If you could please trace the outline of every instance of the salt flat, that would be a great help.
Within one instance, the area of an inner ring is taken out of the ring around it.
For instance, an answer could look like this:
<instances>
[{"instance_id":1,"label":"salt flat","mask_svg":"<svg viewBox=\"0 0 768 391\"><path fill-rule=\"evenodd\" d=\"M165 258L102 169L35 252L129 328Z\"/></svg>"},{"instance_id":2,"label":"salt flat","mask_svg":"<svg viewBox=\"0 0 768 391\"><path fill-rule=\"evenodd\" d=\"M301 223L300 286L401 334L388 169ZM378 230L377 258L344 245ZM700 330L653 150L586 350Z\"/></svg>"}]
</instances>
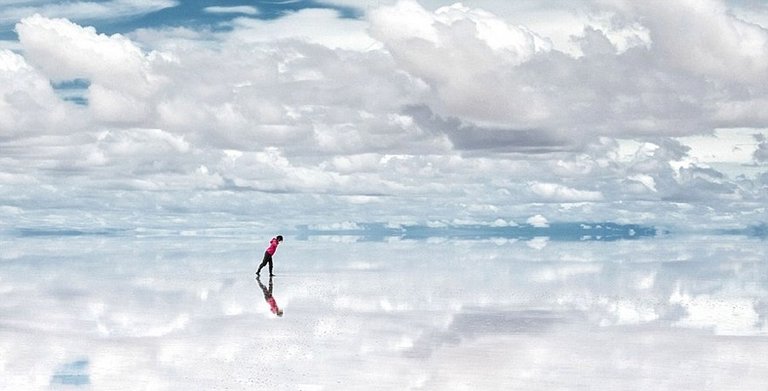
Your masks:
<instances>
[{"instance_id":1,"label":"salt flat","mask_svg":"<svg viewBox=\"0 0 768 391\"><path fill-rule=\"evenodd\" d=\"M265 244L259 238L176 236L134 237L102 235L43 236L3 238L0 262L0 389L187 390L235 389L316 390L406 389L423 390L763 390L768 389L768 272L764 240L737 236L675 236L606 242L535 239L456 240L451 238L362 240L354 236L287 237L277 254L271 294L284 313L280 318L271 312L263 288L269 290L269 276L254 277Z\"/></svg>"}]
</instances>

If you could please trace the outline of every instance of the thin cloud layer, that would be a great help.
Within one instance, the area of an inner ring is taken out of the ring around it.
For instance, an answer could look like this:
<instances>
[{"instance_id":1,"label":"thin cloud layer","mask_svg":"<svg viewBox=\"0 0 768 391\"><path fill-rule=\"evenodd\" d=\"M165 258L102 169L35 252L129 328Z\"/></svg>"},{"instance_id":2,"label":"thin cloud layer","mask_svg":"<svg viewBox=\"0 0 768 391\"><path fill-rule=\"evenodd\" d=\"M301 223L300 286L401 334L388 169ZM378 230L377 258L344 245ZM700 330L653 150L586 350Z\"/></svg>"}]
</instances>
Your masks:
<instances>
[{"instance_id":1,"label":"thin cloud layer","mask_svg":"<svg viewBox=\"0 0 768 391\"><path fill-rule=\"evenodd\" d=\"M79 20L83 19L87 20L114 19L146 14L168 8L177 6L180 2L172 0L120 0L98 1L79 1L55 2L36 0L16 0L4 6L0 13L0 23L13 23L34 13L41 13L49 17L65 17Z\"/></svg>"},{"instance_id":2,"label":"thin cloud layer","mask_svg":"<svg viewBox=\"0 0 768 391\"><path fill-rule=\"evenodd\" d=\"M496 2L492 12L459 4L439 8L409 0L368 7L364 19L340 19L336 11L306 8L272 21L249 18L250 9L213 9L240 12L223 30L178 27L147 28L111 35L69 19L35 15L22 18L15 27L20 51L0 50L0 188L10 208L28 209L43 192L19 188L20 182L62 191L110 191L173 192L168 198L218 199L200 192L249 192L267 201L275 194L296 195L298 208L344 212L344 205L354 204L341 219L364 221L372 215L396 220L405 217L424 218L428 206L442 218L514 219L539 214L553 221L599 216L599 220L650 222L680 219L748 224L765 218L765 209L754 207L765 201L765 113L759 109L768 98L764 76L768 61L768 30L721 1L635 4L621 1L579 3L580 12L590 16L565 47L561 36L551 38L539 18L526 25L512 20ZM751 166L722 166L696 159L684 136L716 134L725 139L734 128L755 130L753 144L740 146L739 156L752 156ZM696 21L681 31L679 23L692 15Z\"/></svg>"}]
</instances>

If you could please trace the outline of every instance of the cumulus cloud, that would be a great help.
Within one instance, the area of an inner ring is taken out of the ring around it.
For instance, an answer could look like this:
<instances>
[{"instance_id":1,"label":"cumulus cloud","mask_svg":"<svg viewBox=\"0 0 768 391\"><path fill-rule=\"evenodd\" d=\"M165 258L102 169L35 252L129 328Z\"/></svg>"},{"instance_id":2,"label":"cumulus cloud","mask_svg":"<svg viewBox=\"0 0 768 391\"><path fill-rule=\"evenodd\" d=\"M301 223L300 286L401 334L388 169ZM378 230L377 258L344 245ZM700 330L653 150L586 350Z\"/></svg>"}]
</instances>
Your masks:
<instances>
[{"instance_id":1,"label":"cumulus cloud","mask_svg":"<svg viewBox=\"0 0 768 391\"><path fill-rule=\"evenodd\" d=\"M727 9L725 2L714 0L684 0L671 5L658 1L622 3L649 29L654 51L657 51L661 60L683 70L705 75L728 81L755 83L765 87L764 81L760 82L759 77L768 71L768 30L763 26L740 19ZM681 17L689 21L684 28L678 28Z\"/></svg>"},{"instance_id":2,"label":"cumulus cloud","mask_svg":"<svg viewBox=\"0 0 768 391\"><path fill-rule=\"evenodd\" d=\"M50 130L55 126L59 126L71 123L71 119L79 110L60 101L53 90L47 78L38 70L29 64L25 58L8 50L0 50L0 140L34 135L43 133Z\"/></svg>"},{"instance_id":3,"label":"cumulus cloud","mask_svg":"<svg viewBox=\"0 0 768 391\"><path fill-rule=\"evenodd\" d=\"M152 55L146 55L138 46L128 39L118 34L110 36L99 34L92 28L84 28L65 19L48 19L37 14L21 21L16 27L25 57L29 61L52 81L83 79L90 81L88 100L92 111L97 120L108 122L128 122L137 123L145 119L150 109L145 100L162 87L162 82L151 73Z\"/></svg>"},{"instance_id":4,"label":"cumulus cloud","mask_svg":"<svg viewBox=\"0 0 768 391\"><path fill-rule=\"evenodd\" d=\"M507 118L500 112L509 110L529 120L546 115L542 110L519 111L501 91L514 92L499 85L488 89L491 84L501 81L498 75L504 75L508 69L529 60L536 54L550 50L548 42L522 26L513 26L487 12L458 5L440 8L432 14L414 1L404 0L390 7L385 7L372 11L369 17L371 24L371 34L383 42L400 65L409 72L427 81L434 90L441 103L452 113L483 120Z\"/></svg>"},{"instance_id":5,"label":"cumulus cloud","mask_svg":"<svg viewBox=\"0 0 768 391\"><path fill-rule=\"evenodd\" d=\"M274 20L258 20L243 12L223 30L195 30L180 26L107 35L86 24L41 14L23 17L16 26L19 50L0 50L0 178L9 185L0 190L13 194L12 182L99 189L110 188L241 191L347 197L338 199L316 198L342 210L352 199L363 217L366 205L386 204L397 215L419 214L427 204L442 218L519 219L538 213L554 219L609 217L624 221L661 219L692 213L699 220L728 216L755 220L763 215L749 204L766 200L757 166L738 179L715 161L701 159L703 145L677 136L717 133L725 139L734 126L761 127L768 123L761 106L768 97L762 75L765 52L762 27L735 16L722 2L678 2L673 8L677 20L690 13L703 18L677 37L661 3L599 2L579 10L590 15L572 36L573 52L552 41L538 21L529 26L503 12L503 3L487 2L496 13L459 4L443 7L407 0L371 5L365 19L340 19L334 11L307 8ZM82 79L82 105L63 100L60 84ZM748 162L765 163L765 141L759 140L741 153Z\"/></svg>"},{"instance_id":6,"label":"cumulus cloud","mask_svg":"<svg viewBox=\"0 0 768 391\"><path fill-rule=\"evenodd\" d=\"M544 216L540 215L530 216L526 221L526 223L531 225L535 227L546 227L550 226L548 221Z\"/></svg>"},{"instance_id":7,"label":"cumulus cloud","mask_svg":"<svg viewBox=\"0 0 768 391\"><path fill-rule=\"evenodd\" d=\"M97 82L120 83L115 86L128 90L146 84L144 72L147 66L145 56L136 44L120 34L109 36L97 33L93 27L83 27L65 19L52 19L36 14L20 21L15 27L24 50L24 56L53 80L63 80L79 78L92 79Z\"/></svg>"},{"instance_id":8,"label":"cumulus cloud","mask_svg":"<svg viewBox=\"0 0 768 391\"><path fill-rule=\"evenodd\" d=\"M426 103L439 115L450 115L479 123L505 124L515 129L535 129L554 135L567 134L574 137L582 134L675 135L703 132L716 123L754 126L762 120L749 107L764 98L765 90L761 88L752 96L745 99L734 90L739 85L761 85L762 58L768 55L763 28L737 19L717 1L698 6L692 2L677 2L674 16L660 17L667 11L661 2L646 2L636 7L618 1L623 16L612 19L615 26L648 31L649 44L621 48L611 41L613 33L588 25L575 39L584 55L574 58L539 42L547 42L528 29L511 25L491 14L459 6L441 8L431 13L414 1L400 1L396 5L371 12L371 34L383 42L400 66L426 81L434 91L433 100ZM692 14L700 15L706 20L685 32L684 37L673 35L671 18ZM484 33L491 26L498 29L498 35L506 37L507 46L495 45ZM717 55L725 55L739 64L718 66ZM707 34L717 35L719 43L707 46L701 37ZM712 78L724 81L726 89L707 83ZM696 61L696 52L709 59ZM398 23L417 27L399 27ZM723 101L723 91L730 96Z\"/></svg>"}]
</instances>

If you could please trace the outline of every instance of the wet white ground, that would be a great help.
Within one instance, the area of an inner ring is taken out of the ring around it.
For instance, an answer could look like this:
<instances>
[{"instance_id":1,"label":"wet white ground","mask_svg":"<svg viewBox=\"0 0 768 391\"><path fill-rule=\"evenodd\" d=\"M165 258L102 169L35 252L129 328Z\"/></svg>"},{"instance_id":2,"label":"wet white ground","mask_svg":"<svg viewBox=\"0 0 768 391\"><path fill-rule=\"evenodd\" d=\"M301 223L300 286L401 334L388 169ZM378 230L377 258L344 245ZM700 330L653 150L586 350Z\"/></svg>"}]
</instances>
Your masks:
<instances>
[{"instance_id":1,"label":"wet white ground","mask_svg":"<svg viewBox=\"0 0 768 391\"><path fill-rule=\"evenodd\" d=\"M276 255L273 295L285 316L274 316L253 274L266 242L239 238L159 237L142 239L118 237L0 238L0 389L187 390L241 389L304 390L768 390L768 268L766 241L737 237L671 237L615 242L554 242L541 238L527 241L451 240L359 242L352 238L287 239Z\"/></svg>"}]
</instances>

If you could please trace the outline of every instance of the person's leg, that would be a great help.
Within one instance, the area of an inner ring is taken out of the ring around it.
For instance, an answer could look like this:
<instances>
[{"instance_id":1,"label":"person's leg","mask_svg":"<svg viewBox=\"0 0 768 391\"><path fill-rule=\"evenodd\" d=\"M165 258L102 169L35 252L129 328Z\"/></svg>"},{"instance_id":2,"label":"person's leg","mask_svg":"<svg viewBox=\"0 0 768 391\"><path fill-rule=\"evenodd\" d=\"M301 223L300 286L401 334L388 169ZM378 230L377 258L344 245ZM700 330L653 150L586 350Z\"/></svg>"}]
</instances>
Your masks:
<instances>
[{"instance_id":1,"label":"person's leg","mask_svg":"<svg viewBox=\"0 0 768 391\"><path fill-rule=\"evenodd\" d=\"M269 262L269 267L270 277L274 276L273 271L273 264L272 257L270 257Z\"/></svg>"},{"instance_id":2,"label":"person's leg","mask_svg":"<svg viewBox=\"0 0 768 391\"><path fill-rule=\"evenodd\" d=\"M256 274L258 275L260 274L260 270L269 263L270 265L270 271L271 269L271 257L269 253L265 252L264 257L262 262L258 268Z\"/></svg>"}]
</instances>

